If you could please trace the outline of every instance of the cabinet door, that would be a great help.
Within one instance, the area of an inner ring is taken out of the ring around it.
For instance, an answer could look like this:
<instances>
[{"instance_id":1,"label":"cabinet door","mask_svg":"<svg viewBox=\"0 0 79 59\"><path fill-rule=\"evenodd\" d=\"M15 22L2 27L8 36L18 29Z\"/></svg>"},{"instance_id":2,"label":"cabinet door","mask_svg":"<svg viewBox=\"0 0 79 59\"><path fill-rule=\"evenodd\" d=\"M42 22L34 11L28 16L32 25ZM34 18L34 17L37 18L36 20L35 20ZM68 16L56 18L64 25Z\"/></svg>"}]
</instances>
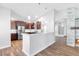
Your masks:
<instances>
[{"instance_id":1,"label":"cabinet door","mask_svg":"<svg viewBox=\"0 0 79 59\"><path fill-rule=\"evenodd\" d=\"M16 40L18 40L18 34L16 33L12 33L11 36L11 41Z\"/></svg>"},{"instance_id":2,"label":"cabinet door","mask_svg":"<svg viewBox=\"0 0 79 59\"><path fill-rule=\"evenodd\" d=\"M37 29L41 29L41 22L38 21L36 24Z\"/></svg>"}]
</instances>

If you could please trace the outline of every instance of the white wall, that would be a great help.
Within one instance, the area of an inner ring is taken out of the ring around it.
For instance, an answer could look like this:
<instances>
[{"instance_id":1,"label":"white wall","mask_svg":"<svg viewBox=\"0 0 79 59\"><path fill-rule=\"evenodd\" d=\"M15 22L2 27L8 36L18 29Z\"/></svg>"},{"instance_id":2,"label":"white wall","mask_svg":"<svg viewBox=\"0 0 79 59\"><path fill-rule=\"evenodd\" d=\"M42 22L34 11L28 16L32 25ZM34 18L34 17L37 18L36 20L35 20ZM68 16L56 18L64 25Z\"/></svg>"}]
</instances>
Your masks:
<instances>
[{"instance_id":1,"label":"white wall","mask_svg":"<svg viewBox=\"0 0 79 59\"><path fill-rule=\"evenodd\" d=\"M46 19L48 23L47 26L47 32L54 32L54 10L53 10L51 11L47 14L47 15Z\"/></svg>"},{"instance_id":2,"label":"white wall","mask_svg":"<svg viewBox=\"0 0 79 59\"><path fill-rule=\"evenodd\" d=\"M9 42L11 41L10 34L10 10L5 8L0 7L0 49L8 47L10 47L11 43Z\"/></svg>"},{"instance_id":3,"label":"white wall","mask_svg":"<svg viewBox=\"0 0 79 59\"><path fill-rule=\"evenodd\" d=\"M52 10L50 10L42 16L41 16L39 20L41 20L42 24L42 28L44 33L53 32L54 32L54 9Z\"/></svg>"},{"instance_id":4,"label":"white wall","mask_svg":"<svg viewBox=\"0 0 79 59\"><path fill-rule=\"evenodd\" d=\"M25 18L16 13L15 11L11 10L11 20L14 20L25 21Z\"/></svg>"}]
</instances>

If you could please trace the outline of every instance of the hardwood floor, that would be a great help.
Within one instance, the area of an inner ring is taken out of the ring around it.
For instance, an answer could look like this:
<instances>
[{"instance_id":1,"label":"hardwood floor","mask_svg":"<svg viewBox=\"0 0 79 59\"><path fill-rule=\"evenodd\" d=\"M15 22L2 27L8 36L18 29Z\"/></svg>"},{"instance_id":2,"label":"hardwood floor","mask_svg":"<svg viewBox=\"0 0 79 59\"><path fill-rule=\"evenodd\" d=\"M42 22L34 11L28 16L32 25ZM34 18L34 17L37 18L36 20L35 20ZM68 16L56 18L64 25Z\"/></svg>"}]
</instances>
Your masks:
<instances>
[{"instance_id":1,"label":"hardwood floor","mask_svg":"<svg viewBox=\"0 0 79 59\"><path fill-rule=\"evenodd\" d=\"M0 56L25 56L25 55L22 51L22 40L14 40L16 41L12 41L11 46L12 47L0 50Z\"/></svg>"},{"instance_id":2,"label":"hardwood floor","mask_svg":"<svg viewBox=\"0 0 79 59\"><path fill-rule=\"evenodd\" d=\"M37 54L37 56L79 56L79 48L70 47L66 45L66 39L64 38L58 38L60 37L56 38L56 43L50 46L46 49Z\"/></svg>"},{"instance_id":3,"label":"hardwood floor","mask_svg":"<svg viewBox=\"0 0 79 59\"><path fill-rule=\"evenodd\" d=\"M67 39L61 38L56 38L56 43L50 46L46 49L37 54L36 56L79 56L79 48L75 48L67 46L66 45L65 40ZM17 41L12 41L11 45L13 45L9 48L8 48L0 50L0 56L25 56L25 55L22 51L22 40L15 40Z\"/></svg>"}]
</instances>

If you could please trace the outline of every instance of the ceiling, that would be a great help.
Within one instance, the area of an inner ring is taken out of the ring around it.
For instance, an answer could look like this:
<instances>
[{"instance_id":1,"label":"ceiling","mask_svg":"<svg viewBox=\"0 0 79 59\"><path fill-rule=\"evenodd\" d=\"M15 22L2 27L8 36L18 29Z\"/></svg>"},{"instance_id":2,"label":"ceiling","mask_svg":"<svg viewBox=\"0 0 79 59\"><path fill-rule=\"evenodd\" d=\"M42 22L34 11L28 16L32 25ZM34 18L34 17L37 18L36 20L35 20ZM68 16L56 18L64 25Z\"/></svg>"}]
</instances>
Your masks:
<instances>
[{"instance_id":1,"label":"ceiling","mask_svg":"<svg viewBox=\"0 0 79 59\"><path fill-rule=\"evenodd\" d=\"M26 18L28 16L38 16L38 17L42 15L50 10L55 8L57 10L61 10L71 7L78 7L79 5L79 4L75 3L77 4L73 3L2 3L1 5L10 9L14 11L18 14Z\"/></svg>"}]
</instances>

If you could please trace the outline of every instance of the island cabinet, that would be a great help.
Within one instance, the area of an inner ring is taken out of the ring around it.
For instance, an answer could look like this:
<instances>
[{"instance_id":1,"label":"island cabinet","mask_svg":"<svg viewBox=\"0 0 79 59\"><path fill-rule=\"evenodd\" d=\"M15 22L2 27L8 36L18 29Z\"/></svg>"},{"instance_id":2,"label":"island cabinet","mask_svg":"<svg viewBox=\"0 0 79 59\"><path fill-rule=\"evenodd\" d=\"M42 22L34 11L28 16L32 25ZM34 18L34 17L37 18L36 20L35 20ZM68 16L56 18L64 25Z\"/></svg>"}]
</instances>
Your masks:
<instances>
[{"instance_id":1,"label":"island cabinet","mask_svg":"<svg viewBox=\"0 0 79 59\"><path fill-rule=\"evenodd\" d=\"M32 34L28 34L24 33L22 34L23 36L23 46L22 50L26 55L30 56L35 55L45 49L51 45L55 43L54 33L42 33Z\"/></svg>"}]
</instances>

